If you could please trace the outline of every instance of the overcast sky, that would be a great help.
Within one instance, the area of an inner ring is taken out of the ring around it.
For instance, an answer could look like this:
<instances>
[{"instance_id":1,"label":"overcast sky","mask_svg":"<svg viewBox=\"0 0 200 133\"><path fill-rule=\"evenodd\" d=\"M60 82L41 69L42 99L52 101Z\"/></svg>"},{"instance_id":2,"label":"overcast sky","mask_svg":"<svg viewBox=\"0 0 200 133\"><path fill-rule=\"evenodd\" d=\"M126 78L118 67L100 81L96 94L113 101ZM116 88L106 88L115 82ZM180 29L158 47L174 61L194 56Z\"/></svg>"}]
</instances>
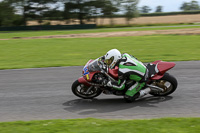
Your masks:
<instances>
[{"instance_id":1,"label":"overcast sky","mask_svg":"<svg viewBox=\"0 0 200 133\"><path fill-rule=\"evenodd\" d=\"M167 12L180 11L180 7L182 4L182 3L186 2L190 2L193 0L139 0L138 8L139 7L141 7L145 5L150 7L152 10L151 12L154 12L157 6L163 6L163 12ZM198 2L200 6L200 0L195 0L198 1Z\"/></svg>"}]
</instances>

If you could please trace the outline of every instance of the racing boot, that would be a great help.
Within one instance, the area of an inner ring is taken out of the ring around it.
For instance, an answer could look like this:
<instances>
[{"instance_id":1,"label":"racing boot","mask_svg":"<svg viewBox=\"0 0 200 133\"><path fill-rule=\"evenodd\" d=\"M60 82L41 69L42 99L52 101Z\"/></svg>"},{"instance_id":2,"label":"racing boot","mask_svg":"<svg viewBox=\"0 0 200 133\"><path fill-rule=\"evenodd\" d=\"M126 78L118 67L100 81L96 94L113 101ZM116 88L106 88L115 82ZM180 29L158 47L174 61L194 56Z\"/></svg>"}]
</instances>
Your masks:
<instances>
[{"instance_id":1,"label":"racing boot","mask_svg":"<svg viewBox=\"0 0 200 133\"><path fill-rule=\"evenodd\" d=\"M150 93L151 89L149 88L145 88L144 90L140 90L139 93L139 98L140 98Z\"/></svg>"},{"instance_id":2,"label":"racing boot","mask_svg":"<svg viewBox=\"0 0 200 133\"><path fill-rule=\"evenodd\" d=\"M131 103L132 102L136 100L134 99L140 98L150 93L151 89L150 88L146 88L143 90L141 90L133 96L125 95L124 98L127 103Z\"/></svg>"},{"instance_id":3,"label":"racing boot","mask_svg":"<svg viewBox=\"0 0 200 133\"><path fill-rule=\"evenodd\" d=\"M140 97L140 93L139 93L144 86L145 86L145 82L141 83L137 82L129 88L126 92L124 98L127 103L131 103L132 102L139 97Z\"/></svg>"}]
</instances>

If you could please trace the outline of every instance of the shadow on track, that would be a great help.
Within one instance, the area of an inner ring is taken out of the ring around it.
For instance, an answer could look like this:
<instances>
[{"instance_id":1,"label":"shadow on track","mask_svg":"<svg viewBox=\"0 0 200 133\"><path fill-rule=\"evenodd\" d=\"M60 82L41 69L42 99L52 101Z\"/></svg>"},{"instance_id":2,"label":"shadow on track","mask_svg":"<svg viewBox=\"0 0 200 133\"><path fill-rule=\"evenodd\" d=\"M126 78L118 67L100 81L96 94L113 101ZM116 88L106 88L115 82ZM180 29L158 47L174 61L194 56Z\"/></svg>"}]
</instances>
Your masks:
<instances>
[{"instance_id":1,"label":"shadow on track","mask_svg":"<svg viewBox=\"0 0 200 133\"><path fill-rule=\"evenodd\" d=\"M123 99L122 98L106 99L79 99L73 100L63 103L63 106L67 106L63 109L70 112L77 113L80 115L85 115L97 113L105 113L118 111L132 108L137 107L144 107L157 108L156 104L167 101L172 99L173 97L170 96L162 97L148 96L150 97L145 97L137 100L132 103L125 103Z\"/></svg>"}]
</instances>

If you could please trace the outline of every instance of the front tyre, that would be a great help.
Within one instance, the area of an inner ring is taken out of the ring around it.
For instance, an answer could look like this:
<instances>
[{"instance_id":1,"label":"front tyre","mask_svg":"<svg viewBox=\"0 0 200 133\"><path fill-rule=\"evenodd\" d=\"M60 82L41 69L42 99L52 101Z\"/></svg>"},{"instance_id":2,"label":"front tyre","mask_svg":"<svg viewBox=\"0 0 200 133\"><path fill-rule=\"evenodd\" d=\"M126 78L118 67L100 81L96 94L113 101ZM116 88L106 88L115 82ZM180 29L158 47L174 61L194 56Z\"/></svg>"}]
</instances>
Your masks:
<instances>
[{"instance_id":1,"label":"front tyre","mask_svg":"<svg viewBox=\"0 0 200 133\"><path fill-rule=\"evenodd\" d=\"M102 93L102 90L94 86L87 86L81 83L77 80L72 84L71 90L72 89L73 94L81 98L86 99L91 99L98 96ZM89 88L89 92L88 90Z\"/></svg>"},{"instance_id":2,"label":"front tyre","mask_svg":"<svg viewBox=\"0 0 200 133\"><path fill-rule=\"evenodd\" d=\"M173 76L167 73L159 80L153 81L152 85L157 86L164 89L164 92L158 92L160 93L154 92L150 92L151 95L156 96L166 96L172 94L176 89L178 84L176 78Z\"/></svg>"}]
</instances>

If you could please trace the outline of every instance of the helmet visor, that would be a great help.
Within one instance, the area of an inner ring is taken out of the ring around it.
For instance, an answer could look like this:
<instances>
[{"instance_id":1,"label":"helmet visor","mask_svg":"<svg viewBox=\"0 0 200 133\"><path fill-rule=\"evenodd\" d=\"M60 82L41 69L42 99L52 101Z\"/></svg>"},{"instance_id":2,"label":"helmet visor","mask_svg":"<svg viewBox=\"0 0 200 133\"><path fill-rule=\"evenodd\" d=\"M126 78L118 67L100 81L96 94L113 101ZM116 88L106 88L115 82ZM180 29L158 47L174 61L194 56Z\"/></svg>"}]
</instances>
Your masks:
<instances>
[{"instance_id":1,"label":"helmet visor","mask_svg":"<svg viewBox=\"0 0 200 133\"><path fill-rule=\"evenodd\" d=\"M113 55L110 59L107 59L104 61L108 66L111 65L114 59Z\"/></svg>"}]
</instances>

